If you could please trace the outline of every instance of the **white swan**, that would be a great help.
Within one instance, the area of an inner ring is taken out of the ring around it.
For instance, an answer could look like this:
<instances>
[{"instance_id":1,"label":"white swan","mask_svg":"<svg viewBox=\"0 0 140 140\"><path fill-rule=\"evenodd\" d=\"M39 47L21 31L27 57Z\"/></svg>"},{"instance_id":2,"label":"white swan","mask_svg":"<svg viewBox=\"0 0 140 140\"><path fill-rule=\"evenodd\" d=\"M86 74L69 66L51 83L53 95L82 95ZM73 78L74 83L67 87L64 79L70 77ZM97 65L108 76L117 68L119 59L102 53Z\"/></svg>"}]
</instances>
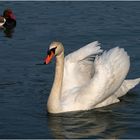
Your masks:
<instances>
[{"instance_id":1,"label":"white swan","mask_svg":"<svg viewBox=\"0 0 140 140\"><path fill-rule=\"evenodd\" d=\"M128 72L130 66L130 62L129 57L125 51L121 48L117 47L112 49L108 51L104 51L100 49L99 42L95 41L66 56L64 60L64 48L61 42L52 42L49 48L47 57L45 59L45 64L48 64L55 55L56 57L56 65L54 82L51 91L48 101L47 105L48 109L48 112L53 113L59 113L71 111L86 110L101 107L115 103L120 101L118 98L124 95L131 89L137 85L140 81L140 78L132 80L124 80Z\"/></svg>"}]
</instances>

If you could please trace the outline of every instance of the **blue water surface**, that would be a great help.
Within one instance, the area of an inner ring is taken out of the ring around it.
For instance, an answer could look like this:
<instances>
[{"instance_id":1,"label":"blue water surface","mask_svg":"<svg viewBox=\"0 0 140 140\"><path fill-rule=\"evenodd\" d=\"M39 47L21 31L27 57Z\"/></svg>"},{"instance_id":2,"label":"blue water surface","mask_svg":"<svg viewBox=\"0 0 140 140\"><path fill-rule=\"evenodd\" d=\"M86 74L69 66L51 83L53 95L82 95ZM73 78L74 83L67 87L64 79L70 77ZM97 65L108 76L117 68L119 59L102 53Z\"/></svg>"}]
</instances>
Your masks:
<instances>
[{"instance_id":1,"label":"blue water surface","mask_svg":"<svg viewBox=\"0 0 140 140\"><path fill-rule=\"evenodd\" d=\"M53 116L47 113L46 108L47 99L52 85L53 80L55 63L54 61L49 65L37 65L43 62L48 47L52 40L56 40L61 41L65 47L65 53L67 54L93 41L98 40L104 50L107 50L117 46L123 47L131 57L131 67L127 78L133 78L140 77L140 2L91 2L82 1L76 2L64 1L58 2L40 1L36 2L4 1L0 1L0 9L1 15L5 8L12 8L17 18L17 25L10 35L1 30L0 31L0 138L14 138L12 139L29 138L37 139L46 138L140 138L140 85L131 90L125 97L121 98L121 102L107 107L94 110L62 114Z\"/></svg>"}]
</instances>

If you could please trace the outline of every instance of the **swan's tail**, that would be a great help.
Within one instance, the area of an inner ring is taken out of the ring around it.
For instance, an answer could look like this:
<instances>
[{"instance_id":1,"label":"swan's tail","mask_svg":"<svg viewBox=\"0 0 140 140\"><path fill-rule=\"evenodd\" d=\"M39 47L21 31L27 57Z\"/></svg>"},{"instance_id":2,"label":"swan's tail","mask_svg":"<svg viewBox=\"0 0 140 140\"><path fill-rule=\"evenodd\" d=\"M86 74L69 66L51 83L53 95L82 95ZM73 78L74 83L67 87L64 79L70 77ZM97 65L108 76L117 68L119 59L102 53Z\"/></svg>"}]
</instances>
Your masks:
<instances>
[{"instance_id":1,"label":"swan's tail","mask_svg":"<svg viewBox=\"0 0 140 140\"><path fill-rule=\"evenodd\" d=\"M115 92L115 95L118 97L120 97L124 95L130 90L140 83L140 78L135 78L137 79L129 80L125 80L122 84L120 88Z\"/></svg>"}]
</instances>

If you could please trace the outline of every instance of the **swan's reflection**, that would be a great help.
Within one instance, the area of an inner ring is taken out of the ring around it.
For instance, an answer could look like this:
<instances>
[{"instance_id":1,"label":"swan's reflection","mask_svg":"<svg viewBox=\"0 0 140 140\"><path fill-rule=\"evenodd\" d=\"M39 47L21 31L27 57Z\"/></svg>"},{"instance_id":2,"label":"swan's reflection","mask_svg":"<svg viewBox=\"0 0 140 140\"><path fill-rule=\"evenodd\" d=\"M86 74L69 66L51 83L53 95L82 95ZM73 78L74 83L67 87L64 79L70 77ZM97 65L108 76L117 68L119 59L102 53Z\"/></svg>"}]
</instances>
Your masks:
<instances>
[{"instance_id":1,"label":"swan's reflection","mask_svg":"<svg viewBox=\"0 0 140 140\"><path fill-rule=\"evenodd\" d=\"M126 129L122 124L118 123L120 118L122 114L119 114L109 110L99 109L98 110L94 110L83 112L71 113L67 113L62 115L52 116L49 115L48 120L49 126L51 130L54 137L55 138L119 138L120 136Z\"/></svg>"}]
</instances>

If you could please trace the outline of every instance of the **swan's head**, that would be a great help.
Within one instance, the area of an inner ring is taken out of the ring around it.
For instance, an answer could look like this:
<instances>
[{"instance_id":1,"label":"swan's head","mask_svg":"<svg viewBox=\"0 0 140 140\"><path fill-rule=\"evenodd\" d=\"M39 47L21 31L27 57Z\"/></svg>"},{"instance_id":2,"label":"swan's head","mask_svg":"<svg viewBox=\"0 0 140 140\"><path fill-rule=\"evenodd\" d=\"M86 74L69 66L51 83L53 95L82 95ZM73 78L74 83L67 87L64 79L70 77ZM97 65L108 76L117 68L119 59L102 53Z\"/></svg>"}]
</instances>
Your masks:
<instances>
[{"instance_id":1,"label":"swan's head","mask_svg":"<svg viewBox=\"0 0 140 140\"><path fill-rule=\"evenodd\" d=\"M62 43L60 42L52 42L49 47L47 54L47 58L46 56L44 64L48 64L52 59L54 56L58 56L61 55L62 52L64 52L64 48Z\"/></svg>"}]
</instances>

